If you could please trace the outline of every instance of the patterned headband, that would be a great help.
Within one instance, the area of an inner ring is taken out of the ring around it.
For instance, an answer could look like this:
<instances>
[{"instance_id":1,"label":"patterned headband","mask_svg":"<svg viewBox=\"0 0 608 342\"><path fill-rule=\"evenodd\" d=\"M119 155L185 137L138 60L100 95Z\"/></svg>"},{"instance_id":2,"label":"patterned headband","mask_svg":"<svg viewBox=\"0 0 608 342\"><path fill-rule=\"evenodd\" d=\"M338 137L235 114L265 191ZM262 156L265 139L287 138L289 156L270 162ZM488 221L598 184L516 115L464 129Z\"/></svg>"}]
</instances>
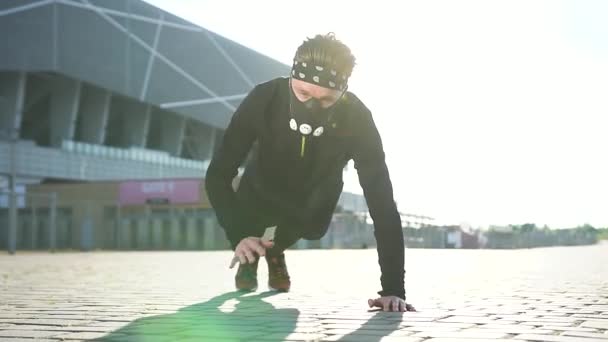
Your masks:
<instances>
[{"instance_id":1,"label":"patterned headband","mask_svg":"<svg viewBox=\"0 0 608 342\"><path fill-rule=\"evenodd\" d=\"M346 88L348 80L346 75L338 73L336 70L326 67L318 65L312 65L308 63L294 60L291 73L292 77L303 81L321 86L326 88L339 90L341 91Z\"/></svg>"}]
</instances>

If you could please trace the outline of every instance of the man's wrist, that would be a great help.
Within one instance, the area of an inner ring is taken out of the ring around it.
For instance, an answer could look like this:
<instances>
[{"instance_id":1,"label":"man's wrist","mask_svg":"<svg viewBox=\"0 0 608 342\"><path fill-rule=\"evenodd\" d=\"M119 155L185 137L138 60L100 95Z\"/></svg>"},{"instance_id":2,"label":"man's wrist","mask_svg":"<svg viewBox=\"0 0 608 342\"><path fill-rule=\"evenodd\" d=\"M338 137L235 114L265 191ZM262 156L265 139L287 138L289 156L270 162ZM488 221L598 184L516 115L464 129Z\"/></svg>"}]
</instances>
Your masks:
<instances>
[{"instance_id":1,"label":"man's wrist","mask_svg":"<svg viewBox=\"0 0 608 342\"><path fill-rule=\"evenodd\" d=\"M378 291L378 294L383 297L388 296L395 296L400 298L404 300L406 299L405 290L380 290L382 291Z\"/></svg>"}]
</instances>

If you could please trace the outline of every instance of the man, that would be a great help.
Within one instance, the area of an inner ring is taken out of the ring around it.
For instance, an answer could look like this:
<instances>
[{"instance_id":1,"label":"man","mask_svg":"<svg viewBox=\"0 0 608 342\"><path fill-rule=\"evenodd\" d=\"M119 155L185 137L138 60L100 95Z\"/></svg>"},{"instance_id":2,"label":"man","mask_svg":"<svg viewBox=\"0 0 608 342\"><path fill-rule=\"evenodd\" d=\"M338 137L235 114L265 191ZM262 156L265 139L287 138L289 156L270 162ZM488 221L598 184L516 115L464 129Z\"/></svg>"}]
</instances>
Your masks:
<instances>
[{"instance_id":1,"label":"man","mask_svg":"<svg viewBox=\"0 0 608 342\"><path fill-rule=\"evenodd\" d=\"M238 107L209 166L206 176L207 191L210 201L240 263L235 279L237 290L252 291L257 288L257 268L259 257L265 256L269 267L269 287L281 291L289 291L291 284L283 251L300 239L319 239L326 233L343 187L342 172L348 161L353 159L374 225L381 275L382 290L378 292L379 298L367 301L370 307L376 306L388 311L416 311L413 307L405 302L404 275L404 245L400 217L393 198L393 192L381 140L370 112L353 93L347 91L347 85L356 61L348 47L335 38L332 33L307 39L297 50L289 77L279 77L255 86ZM277 226L275 239L272 243L259 239L268 226ZM239 167L246 160L245 169L235 193L233 183Z\"/></svg>"}]
</instances>

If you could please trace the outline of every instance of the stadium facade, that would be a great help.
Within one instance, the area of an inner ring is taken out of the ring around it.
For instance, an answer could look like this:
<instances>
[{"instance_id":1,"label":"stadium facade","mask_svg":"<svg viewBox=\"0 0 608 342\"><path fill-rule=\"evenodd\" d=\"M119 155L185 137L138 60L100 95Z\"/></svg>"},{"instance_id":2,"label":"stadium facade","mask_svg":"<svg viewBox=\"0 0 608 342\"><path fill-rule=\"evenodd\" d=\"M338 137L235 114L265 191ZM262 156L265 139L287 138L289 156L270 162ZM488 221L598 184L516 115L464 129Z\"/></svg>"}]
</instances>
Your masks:
<instances>
[{"instance_id":1,"label":"stadium facade","mask_svg":"<svg viewBox=\"0 0 608 342\"><path fill-rule=\"evenodd\" d=\"M6 247L10 230L10 179L16 179L17 248L33 249L44 248L192 248L226 247L205 194L202 177L236 107L254 85L274 77L288 75L288 66L140 0L46 0L30 1L5 0L0 3L0 31L2 46L0 57L0 174L0 247ZM343 206L355 211L365 211L365 201L345 193Z\"/></svg>"}]
</instances>

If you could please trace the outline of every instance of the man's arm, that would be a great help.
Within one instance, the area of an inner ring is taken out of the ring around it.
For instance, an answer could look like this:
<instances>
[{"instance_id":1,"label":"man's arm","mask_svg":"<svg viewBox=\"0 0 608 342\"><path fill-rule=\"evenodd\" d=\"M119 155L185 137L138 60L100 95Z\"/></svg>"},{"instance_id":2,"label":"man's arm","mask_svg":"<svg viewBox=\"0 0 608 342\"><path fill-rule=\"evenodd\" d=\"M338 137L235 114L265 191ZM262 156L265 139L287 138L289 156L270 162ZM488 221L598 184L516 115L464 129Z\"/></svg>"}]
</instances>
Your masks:
<instances>
[{"instance_id":1,"label":"man's arm","mask_svg":"<svg viewBox=\"0 0 608 342\"><path fill-rule=\"evenodd\" d=\"M238 173L238 169L247 156L257 136L256 131L257 122L262 116L257 114L264 110L267 98L258 84L241 103L235 112L224 134L223 139L218 149L214 154L207 171L205 181L207 194L220 224L224 229L233 249L244 237L243 232L242 211L239 206L232 184L234 179Z\"/></svg>"},{"instance_id":2,"label":"man's arm","mask_svg":"<svg viewBox=\"0 0 608 342\"><path fill-rule=\"evenodd\" d=\"M360 134L357 138L357 142L353 151L353 158L358 174L360 184L364 192L370 214L374 223L374 233L377 243L377 248L381 273L381 279L382 291L377 292L382 296L395 296L405 299L404 278L404 243L400 216L393 197L393 189L385 159L382 141L370 112L366 109L360 119Z\"/></svg>"}]
</instances>

